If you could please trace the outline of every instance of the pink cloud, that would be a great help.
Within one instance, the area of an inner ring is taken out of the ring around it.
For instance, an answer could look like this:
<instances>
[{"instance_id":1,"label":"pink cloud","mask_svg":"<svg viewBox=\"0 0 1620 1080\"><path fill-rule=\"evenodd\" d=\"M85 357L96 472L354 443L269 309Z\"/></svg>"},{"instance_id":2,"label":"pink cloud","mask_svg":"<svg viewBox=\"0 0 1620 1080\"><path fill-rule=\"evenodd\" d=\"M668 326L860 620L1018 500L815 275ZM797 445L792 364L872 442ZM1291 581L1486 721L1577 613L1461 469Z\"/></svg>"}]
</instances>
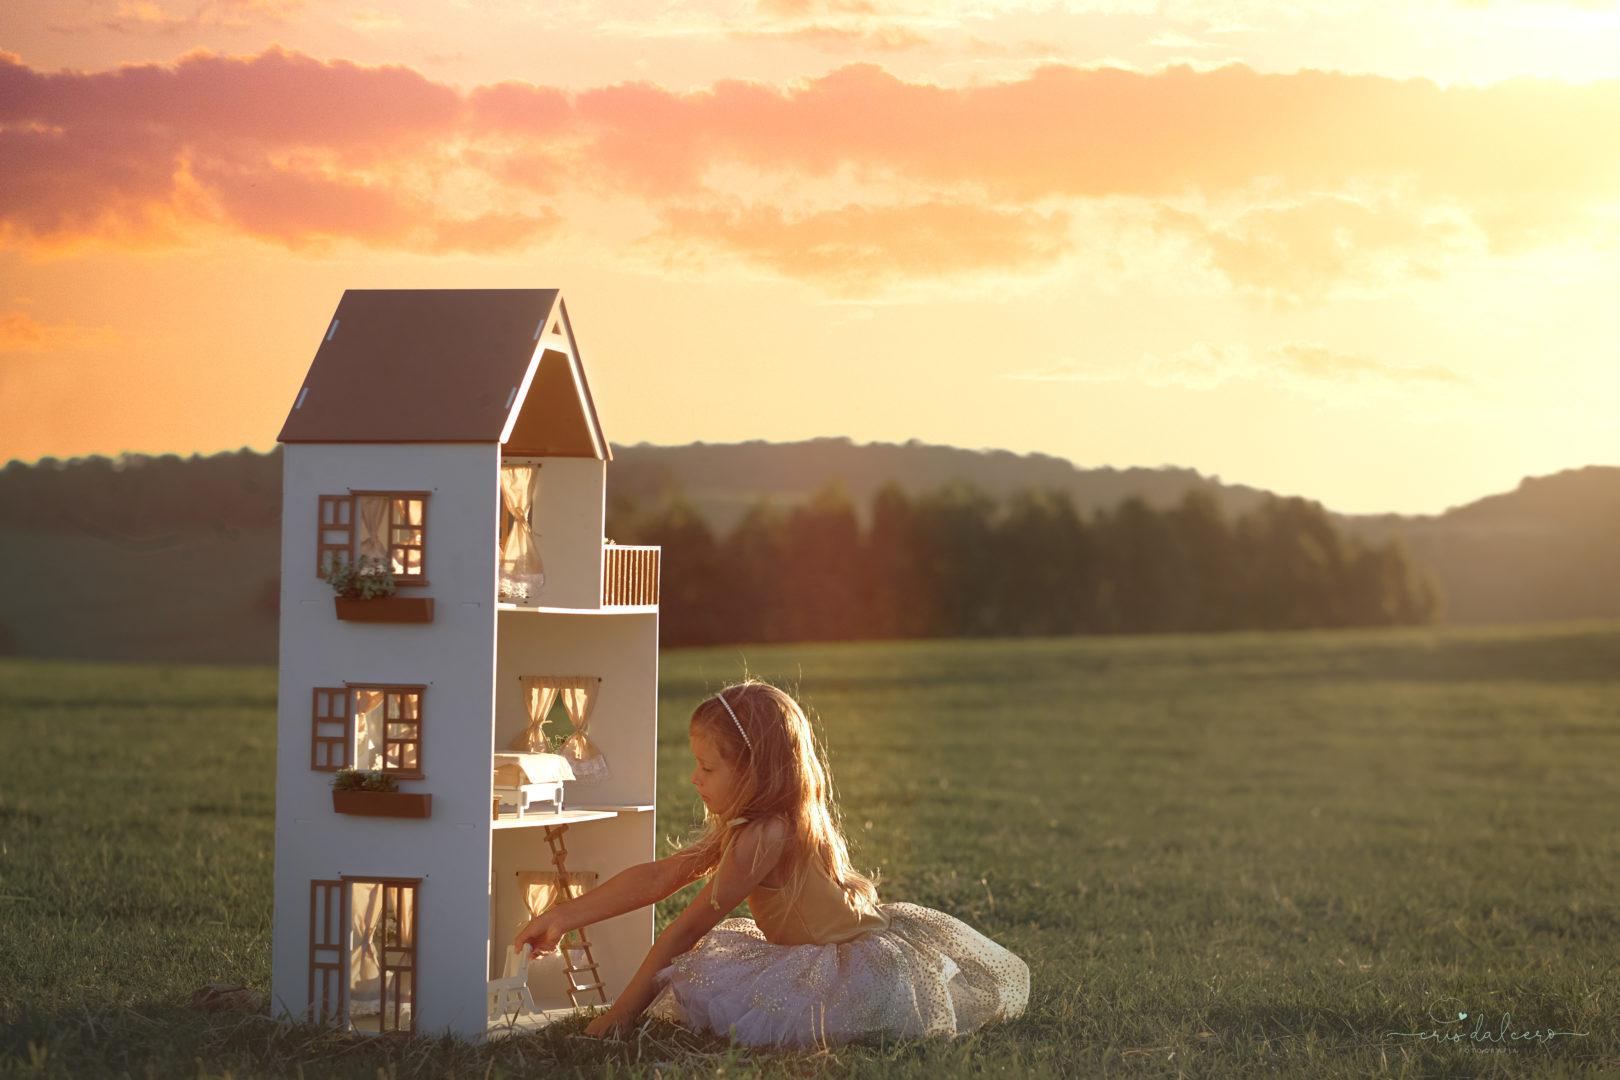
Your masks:
<instances>
[{"instance_id":1,"label":"pink cloud","mask_svg":"<svg viewBox=\"0 0 1620 1080\"><path fill-rule=\"evenodd\" d=\"M514 250L563 226L551 201L573 190L615 191L664 215L666 241L707 245L779 271L841 286L996 267L1034 267L1057 257L1064 202L1122 196L1155 204L1157 228L1190 239L1235 286L1296 303L1319 297L1339 282L1441 273L1446 255L1476 235L1501 252L1580 235L1620 186L1620 80L1578 85L1524 78L1484 89L1311 71L1268 75L1237 65L1200 73L1184 66L1153 73L1046 65L1022 79L956 88L903 80L872 64L853 65L790 87L728 81L687 93L635 82L575 92L511 81L462 92L401 66L369 67L274 49L249 58L192 53L169 65L140 64L102 72L40 72L0 53L0 241L44 246L90 236L130 243L163 243L202 223L297 248L341 238L408 250ZM470 172L494 194L476 215L427 195L454 171ZM789 209L830 177L846 195L837 209ZM728 189L720 178L737 165L767 178L750 190ZM787 2L779 14L815 17L824 7ZM841 273L819 251L843 251L851 266Z\"/></svg>"}]
</instances>

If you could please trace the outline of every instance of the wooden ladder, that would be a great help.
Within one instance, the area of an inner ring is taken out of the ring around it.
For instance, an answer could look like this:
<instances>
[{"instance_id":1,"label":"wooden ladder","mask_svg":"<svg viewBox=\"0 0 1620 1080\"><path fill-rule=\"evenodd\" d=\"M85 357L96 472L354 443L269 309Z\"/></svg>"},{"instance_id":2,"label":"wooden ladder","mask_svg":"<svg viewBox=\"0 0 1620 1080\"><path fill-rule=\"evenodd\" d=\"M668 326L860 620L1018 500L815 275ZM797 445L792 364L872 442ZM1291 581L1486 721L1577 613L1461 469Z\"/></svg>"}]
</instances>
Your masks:
<instances>
[{"instance_id":1,"label":"wooden ladder","mask_svg":"<svg viewBox=\"0 0 1620 1080\"><path fill-rule=\"evenodd\" d=\"M603 1004L609 1001L584 926L569 932L576 935L586 963L578 967L573 966L573 959L565 937L562 946L568 997L576 1009L582 1006L580 996L594 990ZM565 899L574 899L579 895L571 881L566 864L567 850L564 837L568 825L544 826L544 836L552 851L552 861L558 873L559 886ZM577 984L575 976L582 973L588 974L590 981L582 986Z\"/></svg>"}]
</instances>

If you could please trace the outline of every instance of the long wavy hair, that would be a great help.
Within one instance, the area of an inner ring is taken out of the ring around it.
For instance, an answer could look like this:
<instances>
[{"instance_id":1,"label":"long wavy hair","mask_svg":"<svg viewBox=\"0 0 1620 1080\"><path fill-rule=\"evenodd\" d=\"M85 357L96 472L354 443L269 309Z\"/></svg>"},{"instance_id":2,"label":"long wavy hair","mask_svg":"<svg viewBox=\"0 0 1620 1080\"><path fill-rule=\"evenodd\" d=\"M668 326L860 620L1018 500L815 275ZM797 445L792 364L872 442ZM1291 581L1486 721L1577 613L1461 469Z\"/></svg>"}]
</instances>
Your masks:
<instances>
[{"instance_id":1,"label":"long wavy hair","mask_svg":"<svg viewBox=\"0 0 1620 1080\"><path fill-rule=\"evenodd\" d=\"M706 808L699 838L681 850L703 876L716 872L743 819L750 821L773 815L782 818L790 830L782 857L791 869L783 887L789 904L797 898L812 867L819 865L844 891L846 903L854 910L875 910L878 904L877 879L857 871L850 861L825 752L807 715L790 694L753 676L721 690L753 746L750 750L717 693L696 706L689 723L692 735L703 734L738 775L731 805L714 812Z\"/></svg>"}]
</instances>

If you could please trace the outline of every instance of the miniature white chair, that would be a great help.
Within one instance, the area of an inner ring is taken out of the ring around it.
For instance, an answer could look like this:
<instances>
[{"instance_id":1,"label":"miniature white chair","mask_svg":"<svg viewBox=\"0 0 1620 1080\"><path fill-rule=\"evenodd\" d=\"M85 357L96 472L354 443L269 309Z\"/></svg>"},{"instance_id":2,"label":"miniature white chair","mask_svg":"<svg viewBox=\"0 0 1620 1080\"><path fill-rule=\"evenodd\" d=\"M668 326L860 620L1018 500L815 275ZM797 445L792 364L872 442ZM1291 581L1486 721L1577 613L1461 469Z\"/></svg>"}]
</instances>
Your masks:
<instances>
[{"instance_id":1,"label":"miniature white chair","mask_svg":"<svg viewBox=\"0 0 1620 1080\"><path fill-rule=\"evenodd\" d=\"M503 977L490 980L488 986L488 1019L498 1020L504 1017L522 1015L539 1011L528 988L528 968L532 953L532 946L525 944L521 954L516 953L511 946L507 945Z\"/></svg>"}]
</instances>

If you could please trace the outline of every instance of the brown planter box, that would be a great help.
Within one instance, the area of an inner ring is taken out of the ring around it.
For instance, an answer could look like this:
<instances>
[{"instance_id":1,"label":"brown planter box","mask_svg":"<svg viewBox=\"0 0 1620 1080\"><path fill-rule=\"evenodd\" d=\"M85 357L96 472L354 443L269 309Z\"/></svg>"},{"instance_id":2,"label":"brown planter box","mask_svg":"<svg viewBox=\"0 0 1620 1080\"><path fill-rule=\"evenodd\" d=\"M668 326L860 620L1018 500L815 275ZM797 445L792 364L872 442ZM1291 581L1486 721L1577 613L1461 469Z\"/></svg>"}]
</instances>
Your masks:
<instances>
[{"instance_id":1,"label":"brown planter box","mask_svg":"<svg viewBox=\"0 0 1620 1080\"><path fill-rule=\"evenodd\" d=\"M413 623L429 623L433 621L433 598L390 596L370 599L361 599L334 597L337 617L341 620L369 622Z\"/></svg>"},{"instance_id":2,"label":"brown planter box","mask_svg":"<svg viewBox=\"0 0 1620 1080\"><path fill-rule=\"evenodd\" d=\"M428 818L431 811L431 794L418 793L353 790L341 791L332 791L333 809L339 813L369 816L383 816L407 818Z\"/></svg>"}]
</instances>

